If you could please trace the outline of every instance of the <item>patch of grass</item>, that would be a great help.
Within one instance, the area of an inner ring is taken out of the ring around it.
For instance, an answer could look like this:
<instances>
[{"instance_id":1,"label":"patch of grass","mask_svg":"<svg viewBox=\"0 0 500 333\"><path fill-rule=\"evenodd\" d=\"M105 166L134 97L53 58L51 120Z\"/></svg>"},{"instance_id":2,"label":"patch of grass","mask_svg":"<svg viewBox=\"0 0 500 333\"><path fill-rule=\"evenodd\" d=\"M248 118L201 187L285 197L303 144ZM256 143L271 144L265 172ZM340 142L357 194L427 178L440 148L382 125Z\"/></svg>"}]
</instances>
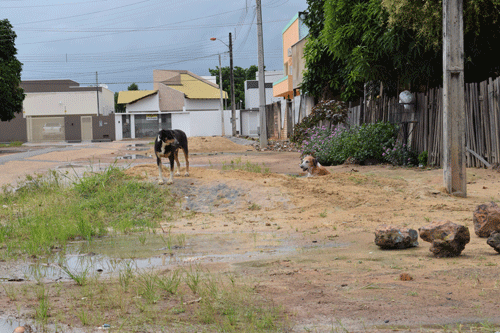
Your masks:
<instances>
[{"instance_id":1,"label":"patch of grass","mask_svg":"<svg viewBox=\"0 0 500 333\"><path fill-rule=\"evenodd\" d=\"M152 332L161 331L167 327L175 331L185 331L188 326L190 331L205 332L268 332L289 331L289 325L284 310L272 302L262 298L253 288L245 284L238 276L213 273L199 266L193 266L187 269L178 269L171 271L145 271L134 274L123 274L128 276L128 287L125 291L121 285L123 281L118 278L102 280L91 280L83 287L70 284L56 291L52 288L50 293L45 287L33 284L26 287L34 292L20 293L17 302L23 304L35 298L38 302L34 309L34 319L41 323L46 323L48 319L56 319L62 323L73 324L76 318L82 326L99 326L103 323L111 323L113 330L132 332Z\"/></svg>"},{"instance_id":2,"label":"patch of grass","mask_svg":"<svg viewBox=\"0 0 500 333\"><path fill-rule=\"evenodd\" d=\"M248 210L253 210L251 211L260 210L261 208L261 206L255 203L252 203L252 204L248 206Z\"/></svg>"},{"instance_id":3,"label":"patch of grass","mask_svg":"<svg viewBox=\"0 0 500 333\"><path fill-rule=\"evenodd\" d=\"M68 241L83 239L88 240L106 235L111 231L127 233L148 230L157 226L164 216L175 211L174 200L167 187L159 187L154 184L141 182L125 175L118 167L111 166L102 173L91 173L68 183L67 176L52 172L48 178L37 176L29 176L21 187L16 191L5 189L0 195L0 206L6 206L0 213L0 257L16 256L22 254L37 256L50 253L54 247L65 248Z\"/></svg>"},{"instance_id":4,"label":"patch of grass","mask_svg":"<svg viewBox=\"0 0 500 333\"><path fill-rule=\"evenodd\" d=\"M88 280L89 276L89 267L85 267L79 271L76 269L71 269L66 265L62 262L60 262L58 266L73 280L80 286L84 286Z\"/></svg>"},{"instance_id":5,"label":"patch of grass","mask_svg":"<svg viewBox=\"0 0 500 333\"><path fill-rule=\"evenodd\" d=\"M266 168L264 164L263 163L262 167L257 164L247 161L243 164L241 157L239 157L234 160L231 160L228 164L227 162L223 162L222 170L241 170L249 172L259 173L263 173L265 174L270 173L269 168Z\"/></svg>"},{"instance_id":6,"label":"patch of grass","mask_svg":"<svg viewBox=\"0 0 500 333\"><path fill-rule=\"evenodd\" d=\"M17 147L22 146L23 142L19 141L13 141L8 143L2 144L0 144L0 147Z\"/></svg>"},{"instance_id":7,"label":"patch of grass","mask_svg":"<svg viewBox=\"0 0 500 333\"><path fill-rule=\"evenodd\" d=\"M37 287L36 293L38 301L39 302L35 309L35 316L34 316L36 320L41 322L44 324L46 323L49 316L49 300L48 291L46 291L45 286L42 285Z\"/></svg>"}]
</instances>

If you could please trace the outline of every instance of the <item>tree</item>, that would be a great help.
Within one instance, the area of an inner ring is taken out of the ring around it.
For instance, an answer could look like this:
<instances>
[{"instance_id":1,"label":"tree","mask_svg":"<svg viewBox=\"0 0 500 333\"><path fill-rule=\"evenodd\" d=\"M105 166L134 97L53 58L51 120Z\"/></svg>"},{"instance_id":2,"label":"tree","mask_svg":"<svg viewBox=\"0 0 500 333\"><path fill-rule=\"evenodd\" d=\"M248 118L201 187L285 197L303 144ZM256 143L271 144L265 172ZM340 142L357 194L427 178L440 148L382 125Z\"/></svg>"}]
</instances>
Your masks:
<instances>
[{"instance_id":1,"label":"tree","mask_svg":"<svg viewBox=\"0 0 500 333\"><path fill-rule=\"evenodd\" d=\"M139 90L139 88L137 84L136 83L132 83L127 89L130 91L134 91Z\"/></svg>"},{"instance_id":2,"label":"tree","mask_svg":"<svg viewBox=\"0 0 500 333\"><path fill-rule=\"evenodd\" d=\"M126 109L124 104L119 104L117 103L119 94L118 92L115 92L114 95L115 113L123 113L127 110Z\"/></svg>"},{"instance_id":3,"label":"tree","mask_svg":"<svg viewBox=\"0 0 500 333\"><path fill-rule=\"evenodd\" d=\"M115 112L118 113L124 113L126 110L126 108L124 104L117 104L119 92L115 92L114 94ZM128 91L139 90L139 88L137 84L135 83L133 83L127 87Z\"/></svg>"},{"instance_id":4,"label":"tree","mask_svg":"<svg viewBox=\"0 0 500 333\"><path fill-rule=\"evenodd\" d=\"M249 80L255 80L258 69L257 65L252 65L248 68L243 68L237 66L233 68L235 92L235 103L240 106L240 110L245 108L245 100L244 81ZM225 67L222 67L222 74L223 88L230 96L230 67L229 66ZM216 76L216 81L219 85L219 68L218 66L214 69L209 69L209 71L212 76ZM229 98L228 104L228 108L232 108L231 107ZM240 105L240 100L242 101Z\"/></svg>"},{"instance_id":5,"label":"tree","mask_svg":"<svg viewBox=\"0 0 500 333\"><path fill-rule=\"evenodd\" d=\"M465 64L465 82L479 82L500 75L500 64L496 61L490 61L497 56L500 49L500 31L498 27L500 23L500 0L468 0L463 3L464 19L464 42ZM442 51L442 0L382 0L382 5L389 13L389 26L400 26L415 31L418 38L425 41L427 47L432 49L440 55Z\"/></svg>"},{"instance_id":6,"label":"tree","mask_svg":"<svg viewBox=\"0 0 500 333\"><path fill-rule=\"evenodd\" d=\"M24 92L20 86L21 80L22 63L18 61L16 57L17 51L15 47L15 40L17 36L12 29L12 26L8 20L6 19L0 21L0 121L9 121L16 117L16 113L21 113L23 108Z\"/></svg>"},{"instance_id":7,"label":"tree","mask_svg":"<svg viewBox=\"0 0 500 333\"><path fill-rule=\"evenodd\" d=\"M341 68L341 63L334 60L327 46L322 40L321 35L324 25L324 19L323 8L325 0L307 0L308 6L307 13L303 21L305 25L309 28L309 34L304 51L305 68L300 88L303 92L320 100L332 99L340 94L341 86L340 82L341 78L340 72Z\"/></svg>"},{"instance_id":8,"label":"tree","mask_svg":"<svg viewBox=\"0 0 500 333\"><path fill-rule=\"evenodd\" d=\"M310 15L304 22L310 27L310 36L304 53L307 69L302 89L318 97L318 89L333 88L341 93L341 98L346 101L356 99L363 94L363 85L370 82L372 86L383 84L384 92L394 96L402 89L410 89L414 91L422 91L442 85L442 0L308 0ZM500 0L469 0L464 2L464 12L465 78L467 82L477 82L500 75L500 64L491 60L500 52ZM323 70L329 65L328 71Z\"/></svg>"}]
</instances>

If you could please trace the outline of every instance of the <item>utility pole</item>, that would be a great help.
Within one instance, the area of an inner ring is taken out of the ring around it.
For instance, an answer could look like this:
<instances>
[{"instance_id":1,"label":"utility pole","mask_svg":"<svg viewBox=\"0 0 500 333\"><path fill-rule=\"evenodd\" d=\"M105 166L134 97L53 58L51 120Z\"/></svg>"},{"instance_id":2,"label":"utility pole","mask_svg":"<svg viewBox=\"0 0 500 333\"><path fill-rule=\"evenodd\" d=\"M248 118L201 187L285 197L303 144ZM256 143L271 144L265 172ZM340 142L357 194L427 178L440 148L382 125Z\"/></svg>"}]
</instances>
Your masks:
<instances>
[{"instance_id":1,"label":"utility pole","mask_svg":"<svg viewBox=\"0 0 500 333\"><path fill-rule=\"evenodd\" d=\"M222 126L221 135L224 136L225 136L224 114L223 101L223 95L222 78L221 59L221 55L219 52L219 80L220 94L220 98L221 118L221 128Z\"/></svg>"},{"instance_id":2,"label":"utility pole","mask_svg":"<svg viewBox=\"0 0 500 333\"><path fill-rule=\"evenodd\" d=\"M230 73L231 95L231 110L232 110L231 114L232 132L232 136L236 136L236 120L235 99L234 77L233 66L233 62L232 41L232 35L233 34L229 33L229 41L230 63Z\"/></svg>"},{"instance_id":3,"label":"utility pole","mask_svg":"<svg viewBox=\"0 0 500 333\"><path fill-rule=\"evenodd\" d=\"M260 129L260 148L265 148L268 144L267 130L266 107L265 81L264 64L264 53L263 36L262 21L261 0L256 0L257 22L258 44L258 65L259 75L258 79L259 91L259 107Z\"/></svg>"},{"instance_id":4,"label":"utility pole","mask_svg":"<svg viewBox=\"0 0 500 333\"><path fill-rule=\"evenodd\" d=\"M464 87L464 51L463 28L463 0L444 0L443 3L443 168L444 184L449 194L465 198L467 194L466 187L465 142L465 110Z\"/></svg>"},{"instance_id":5,"label":"utility pole","mask_svg":"<svg viewBox=\"0 0 500 333\"><path fill-rule=\"evenodd\" d=\"M97 96L96 94L97 100L97 114L99 117L99 94L98 77L98 73L96 70L96 92Z\"/></svg>"}]
</instances>

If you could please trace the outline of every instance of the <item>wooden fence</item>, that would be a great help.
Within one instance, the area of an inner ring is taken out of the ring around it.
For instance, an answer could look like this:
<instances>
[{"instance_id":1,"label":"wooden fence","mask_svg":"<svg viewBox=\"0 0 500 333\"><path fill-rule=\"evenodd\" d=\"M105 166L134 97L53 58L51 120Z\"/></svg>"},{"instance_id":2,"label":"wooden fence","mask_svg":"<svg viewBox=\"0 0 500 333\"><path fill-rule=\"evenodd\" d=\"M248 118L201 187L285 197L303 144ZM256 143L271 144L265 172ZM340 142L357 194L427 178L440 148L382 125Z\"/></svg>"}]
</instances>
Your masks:
<instances>
[{"instance_id":1,"label":"wooden fence","mask_svg":"<svg viewBox=\"0 0 500 333\"><path fill-rule=\"evenodd\" d=\"M441 166L443 147L443 117L442 88L437 88L424 93L416 93L416 102L413 106L413 110L405 109L399 102L397 98L382 98L368 101L364 107L359 106L349 109L349 124L356 125L386 121L408 125L409 141L412 148L419 152L428 151L428 164ZM500 106L500 78L479 83L465 84L466 141L466 167L480 167L489 164L500 163L500 122L499 118Z\"/></svg>"}]
</instances>

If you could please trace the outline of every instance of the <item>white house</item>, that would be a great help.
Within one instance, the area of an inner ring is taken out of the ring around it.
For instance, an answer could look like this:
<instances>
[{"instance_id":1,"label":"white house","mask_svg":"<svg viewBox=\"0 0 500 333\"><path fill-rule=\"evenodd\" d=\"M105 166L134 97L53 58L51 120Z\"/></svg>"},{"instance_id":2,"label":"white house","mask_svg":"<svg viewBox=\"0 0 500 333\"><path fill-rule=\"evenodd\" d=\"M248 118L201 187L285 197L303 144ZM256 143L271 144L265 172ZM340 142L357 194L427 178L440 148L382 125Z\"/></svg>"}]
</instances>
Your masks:
<instances>
[{"instance_id":1,"label":"white house","mask_svg":"<svg viewBox=\"0 0 500 333\"><path fill-rule=\"evenodd\" d=\"M126 113L116 114L115 123L117 140L125 138L153 137L161 129L181 129L189 136L204 136L221 135L222 131L221 122L220 88L214 82L214 78L207 79L185 70L153 70L154 90L128 91L119 91L118 104L126 104ZM231 110L224 110L224 128L226 133L231 133L231 126L230 122ZM227 93L223 91L223 97L227 99Z\"/></svg>"}]
</instances>

